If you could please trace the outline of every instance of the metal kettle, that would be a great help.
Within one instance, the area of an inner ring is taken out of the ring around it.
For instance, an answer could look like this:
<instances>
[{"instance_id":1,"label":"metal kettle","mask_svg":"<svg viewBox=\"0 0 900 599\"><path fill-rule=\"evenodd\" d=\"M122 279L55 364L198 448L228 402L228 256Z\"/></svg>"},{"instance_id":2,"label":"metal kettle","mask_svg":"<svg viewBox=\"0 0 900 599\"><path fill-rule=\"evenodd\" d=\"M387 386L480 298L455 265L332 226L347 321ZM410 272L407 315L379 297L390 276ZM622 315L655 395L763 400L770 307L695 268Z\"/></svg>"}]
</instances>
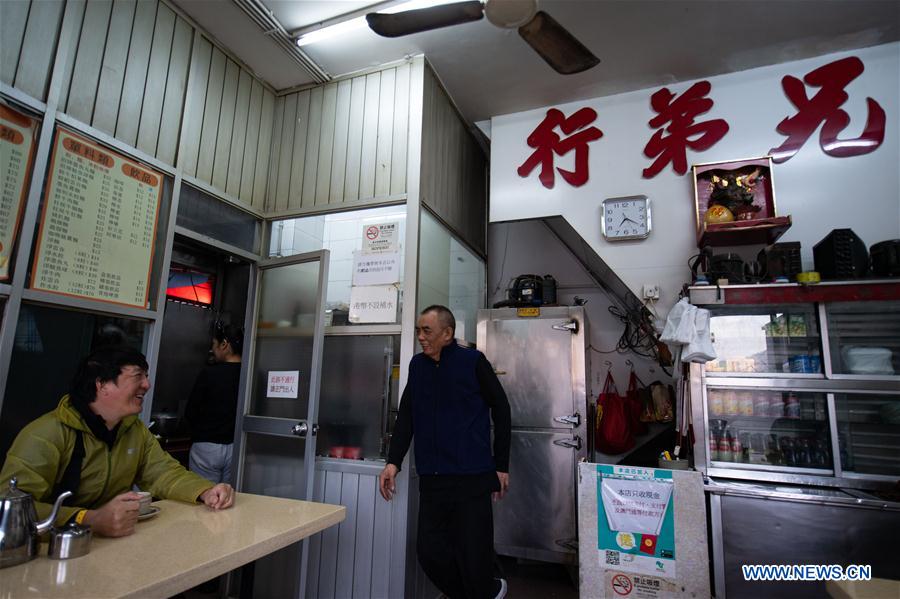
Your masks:
<instances>
[{"instance_id":1,"label":"metal kettle","mask_svg":"<svg viewBox=\"0 0 900 599\"><path fill-rule=\"evenodd\" d=\"M39 535L47 532L55 520L60 506L65 499L72 495L69 490L59 495L48 518L38 522L33 496L17 488L17 478L12 478L9 482L9 490L4 494L0 494L0 569L32 560L37 555Z\"/></svg>"}]
</instances>

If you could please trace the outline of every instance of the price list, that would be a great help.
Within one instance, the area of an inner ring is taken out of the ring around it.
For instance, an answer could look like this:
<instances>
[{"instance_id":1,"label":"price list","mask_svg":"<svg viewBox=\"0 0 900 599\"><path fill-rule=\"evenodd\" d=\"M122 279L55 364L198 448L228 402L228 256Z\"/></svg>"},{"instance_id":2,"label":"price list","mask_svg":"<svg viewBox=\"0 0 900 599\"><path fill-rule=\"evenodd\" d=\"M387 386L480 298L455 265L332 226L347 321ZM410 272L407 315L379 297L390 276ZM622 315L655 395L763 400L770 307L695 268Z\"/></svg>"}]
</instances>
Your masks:
<instances>
[{"instance_id":1,"label":"price list","mask_svg":"<svg viewBox=\"0 0 900 599\"><path fill-rule=\"evenodd\" d=\"M50 181L47 187L32 278L32 288L132 306L146 307L158 212L162 188L162 176L157 172L134 163L122 156L65 130L59 130L52 158Z\"/></svg>"},{"instance_id":2,"label":"price list","mask_svg":"<svg viewBox=\"0 0 900 599\"><path fill-rule=\"evenodd\" d=\"M9 280L9 271L15 239L25 203L27 178L31 171L31 163L33 156L36 121L0 103L0 281Z\"/></svg>"}]
</instances>

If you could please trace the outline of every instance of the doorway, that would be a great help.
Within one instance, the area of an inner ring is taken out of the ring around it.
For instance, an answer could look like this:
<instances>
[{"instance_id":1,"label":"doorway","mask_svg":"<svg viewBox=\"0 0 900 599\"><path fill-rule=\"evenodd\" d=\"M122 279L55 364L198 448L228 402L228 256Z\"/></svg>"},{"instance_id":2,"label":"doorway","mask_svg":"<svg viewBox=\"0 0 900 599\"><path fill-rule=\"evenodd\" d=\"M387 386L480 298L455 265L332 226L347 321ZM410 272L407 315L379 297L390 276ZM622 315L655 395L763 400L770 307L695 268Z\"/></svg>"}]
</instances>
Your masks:
<instances>
[{"instance_id":1,"label":"doorway","mask_svg":"<svg viewBox=\"0 0 900 599\"><path fill-rule=\"evenodd\" d=\"M247 292L251 268L250 263L225 252L176 235L168 274L165 313L163 320L156 378L154 386L150 421L154 423L151 429L157 435L163 448L187 467L190 445L190 431L184 417L186 404L197 377L210 360L210 347L214 322L243 327L247 307Z\"/></svg>"}]
</instances>

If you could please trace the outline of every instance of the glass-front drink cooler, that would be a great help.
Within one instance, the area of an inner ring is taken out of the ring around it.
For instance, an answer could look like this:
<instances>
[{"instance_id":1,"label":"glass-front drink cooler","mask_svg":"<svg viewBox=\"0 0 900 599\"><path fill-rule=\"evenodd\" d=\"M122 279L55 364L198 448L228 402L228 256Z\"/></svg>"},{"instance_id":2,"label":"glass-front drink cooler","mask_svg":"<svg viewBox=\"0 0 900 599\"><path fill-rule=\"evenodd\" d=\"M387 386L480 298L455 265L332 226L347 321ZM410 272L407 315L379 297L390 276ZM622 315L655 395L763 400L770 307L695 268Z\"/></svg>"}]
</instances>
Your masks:
<instances>
[{"instance_id":1,"label":"glass-front drink cooler","mask_svg":"<svg viewBox=\"0 0 900 599\"><path fill-rule=\"evenodd\" d=\"M695 434L695 465L710 477L850 488L873 491L891 489L900 477L900 282L875 281L825 284L810 288L790 284L691 288L691 302L711 311L710 330L717 358L705 364L692 365L691 384Z\"/></svg>"}]
</instances>

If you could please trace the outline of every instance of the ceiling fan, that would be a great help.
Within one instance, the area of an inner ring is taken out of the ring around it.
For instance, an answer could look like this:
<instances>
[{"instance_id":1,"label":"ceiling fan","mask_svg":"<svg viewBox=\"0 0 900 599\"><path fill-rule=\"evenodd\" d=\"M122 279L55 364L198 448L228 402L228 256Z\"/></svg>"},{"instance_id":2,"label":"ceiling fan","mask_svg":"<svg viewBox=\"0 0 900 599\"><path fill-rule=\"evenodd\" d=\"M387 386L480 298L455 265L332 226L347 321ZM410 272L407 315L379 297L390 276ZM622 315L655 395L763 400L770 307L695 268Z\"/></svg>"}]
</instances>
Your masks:
<instances>
[{"instance_id":1,"label":"ceiling fan","mask_svg":"<svg viewBox=\"0 0 900 599\"><path fill-rule=\"evenodd\" d=\"M365 16L372 31L384 37L396 37L479 20L485 15L493 25L504 28L517 28L520 35L553 69L562 74L572 74L582 72L598 64L600 60L568 31L548 14L537 9L537 0L469 0L414 10L392 13L370 13Z\"/></svg>"}]
</instances>

